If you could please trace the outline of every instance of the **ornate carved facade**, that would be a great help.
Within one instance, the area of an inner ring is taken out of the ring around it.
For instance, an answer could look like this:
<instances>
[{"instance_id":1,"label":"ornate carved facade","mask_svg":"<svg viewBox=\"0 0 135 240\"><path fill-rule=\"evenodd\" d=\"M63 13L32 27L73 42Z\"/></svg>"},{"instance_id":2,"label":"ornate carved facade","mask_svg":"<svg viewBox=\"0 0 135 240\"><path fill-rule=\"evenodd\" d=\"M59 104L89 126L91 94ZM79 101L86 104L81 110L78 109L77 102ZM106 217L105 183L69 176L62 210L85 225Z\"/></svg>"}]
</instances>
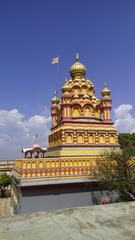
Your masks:
<instances>
[{"instance_id":1,"label":"ornate carved facade","mask_svg":"<svg viewBox=\"0 0 135 240\"><path fill-rule=\"evenodd\" d=\"M112 122L111 117L111 112L112 102L110 96L110 91L105 84L105 86L101 92L102 96L100 100L95 96L95 89L91 81L85 79L86 69L84 65L79 62L79 58L77 53L76 58L76 62L71 66L70 71L71 79L67 80L64 84L62 88L62 95L60 99L57 96L56 91L52 100L51 112L52 118L52 124L51 131L49 135L49 146L47 156L66 156L70 155L70 157L84 155L93 155L93 151L97 151L97 154L102 151L109 147L114 147L118 146L118 142L117 131Z\"/></svg>"}]
</instances>

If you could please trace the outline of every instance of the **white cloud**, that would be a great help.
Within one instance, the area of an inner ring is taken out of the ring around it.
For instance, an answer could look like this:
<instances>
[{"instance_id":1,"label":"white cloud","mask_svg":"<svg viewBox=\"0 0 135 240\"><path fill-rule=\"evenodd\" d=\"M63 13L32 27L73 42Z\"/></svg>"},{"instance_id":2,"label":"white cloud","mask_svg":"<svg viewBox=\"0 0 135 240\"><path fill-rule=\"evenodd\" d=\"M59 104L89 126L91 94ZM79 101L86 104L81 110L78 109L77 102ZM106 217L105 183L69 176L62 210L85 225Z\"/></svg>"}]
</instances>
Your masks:
<instances>
[{"instance_id":1,"label":"white cloud","mask_svg":"<svg viewBox=\"0 0 135 240\"><path fill-rule=\"evenodd\" d=\"M135 132L135 118L132 116L131 111L133 107L131 106L133 105L127 104L121 104L118 108L114 109L115 117L115 125L117 128L119 132L127 133L131 133Z\"/></svg>"},{"instance_id":2,"label":"white cloud","mask_svg":"<svg viewBox=\"0 0 135 240\"><path fill-rule=\"evenodd\" d=\"M33 137L37 132L39 137L38 139L38 143L42 146L47 146L48 142L48 134L49 132L51 119L49 115L49 112L46 107L45 110L39 115L35 115L28 118L25 117L24 114L20 113L17 109L7 110L0 110L0 159L15 159L19 157L20 159L22 156L21 151L23 147L31 147L32 145ZM135 132L135 118L132 116L131 111L133 107L129 104L123 104L118 107L119 108L114 109L115 117L115 124L119 132L131 132L129 133Z\"/></svg>"},{"instance_id":3,"label":"white cloud","mask_svg":"<svg viewBox=\"0 0 135 240\"><path fill-rule=\"evenodd\" d=\"M38 139L38 143L42 146L47 146L48 138L48 133L50 126L50 120L51 120L49 116L42 113L41 115L36 115L29 118L27 118L21 113L16 109L14 109L9 111L7 110L0 110L0 159L15 159L19 157L20 158L22 157L21 152L22 148L25 147L30 147L32 146L32 142L33 136L37 133L39 137Z\"/></svg>"}]
</instances>

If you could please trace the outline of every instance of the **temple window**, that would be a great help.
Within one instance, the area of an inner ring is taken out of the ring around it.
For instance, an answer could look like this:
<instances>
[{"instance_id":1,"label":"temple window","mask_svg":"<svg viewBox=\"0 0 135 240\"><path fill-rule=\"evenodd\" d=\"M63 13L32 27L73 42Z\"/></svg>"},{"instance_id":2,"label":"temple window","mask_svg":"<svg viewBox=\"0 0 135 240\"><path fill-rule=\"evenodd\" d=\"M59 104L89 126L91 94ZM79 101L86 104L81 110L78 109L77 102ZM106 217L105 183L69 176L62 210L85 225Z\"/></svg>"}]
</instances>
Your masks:
<instances>
[{"instance_id":1,"label":"temple window","mask_svg":"<svg viewBox=\"0 0 135 240\"><path fill-rule=\"evenodd\" d=\"M42 158L43 158L43 153L41 153L43 152L39 153L39 157Z\"/></svg>"},{"instance_id":2,"label":"temple window","mask_svg":"<svg viewBox=\"0 0 135 240\"><path fill-rule=\"evenodd\" d=\"M68 143L72 143L73 141L72 135L70 134L68 134L66 138L66 142Z\"/></svg>"},{"instance_id":3,"label":"temple window","mask_svg":"<svg viewBox=\"0 0 135 240\"><path fill-rule=\"evenodd\" d=\"M109 139L110 139L110 143L115 143L115 139L114 135L111 135Z\"/></svg>"},{"instance_id":4,"label":"temple window","mask_svg":"<svg viewBox=\"0 0 135 240\"><path fill-rule=\"evenodd\" d=\"M79 106L73 106L72 111L72 115L73 117L77 117L81 115L81 111Z\"/></svg>"},{"instance_id":5,"label":"temple window","mask_svg":"<svg viewBox=\"0 0 135 240\"><path fill-rule=\"evenodd\" d=\"M86 88L82 88L82 92L83 94L87 94L87 89Z\"/></svg>"},{"instance_id":6,"label":"temple window","mask_svg":"<svg viewBox=\"0 0 135 240\"><path fill-rule=\"evenodd\" d=\"M84 143L84 136L82 135L78 135L78 139L77 137L78 143L82 144L80 143Z\"/></svg>"},{"instance_id":7,"label":"temple window","mask_svg":"<svg viewBox=\"0 0 135 240\"><path fill-rule=\"evenodd\" d=\"M92 114L92 112L89 106L87 106L84 110L84 116L91 116Z\"/></svg>"},{"instance_id":8,"label":"temple window","mask_svg":"<svg viewBox=\"0 0 135 240\"><path fill-rule=\"evenodd\" d=\"M105 143L105 136L104 135L100 135L99 138L99 143Z\"/></svg>"},{"instance_id":9,"label":"temple window","mask_svg":"<svg viewBox=\"0 0 135 240\"><path fill-rule=\"evenodd\" d=\"M88 142L91 143L89 144L94 143L94 136L93 135L89 135L88 140Z\"/></svg>"},{"instance_id":10,"label":"temple window","mask_svg":"<svg viewBox=\"0 0 135 240\"><path fill-rule=\"evenodd\" d=\"M80 88L79 87L75 87L74 89L73 87L73 94L79 94L80 90Z\"/></svg>"}]
</instances>

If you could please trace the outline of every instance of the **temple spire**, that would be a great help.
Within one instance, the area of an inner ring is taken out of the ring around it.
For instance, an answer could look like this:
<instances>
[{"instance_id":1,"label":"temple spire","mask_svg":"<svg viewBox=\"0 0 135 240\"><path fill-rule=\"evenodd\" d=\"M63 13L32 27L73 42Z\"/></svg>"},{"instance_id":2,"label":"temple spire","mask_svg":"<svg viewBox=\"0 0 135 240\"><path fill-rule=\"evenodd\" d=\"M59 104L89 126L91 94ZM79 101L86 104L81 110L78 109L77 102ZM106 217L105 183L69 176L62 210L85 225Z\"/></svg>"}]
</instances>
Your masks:
<instances>
[{"instance_id":1,"label":"temple spire","mask_svg":"<svg viewBox=\"0 0 135 240\"><path fill-rule=\"evenodd\" d=\"M54 93L54 96L57 97L57 91L55 89Z\"/></svg>"},{"instance_id":2,"label":"temple spire","mask_svg":"<svg viewBox=\"0 0 135 240\"><path fill-rule=\"evenodd\" d=\"M79 55L77 50L76 53L76 62L79 62Z\"/></svg>"}]
</instances>

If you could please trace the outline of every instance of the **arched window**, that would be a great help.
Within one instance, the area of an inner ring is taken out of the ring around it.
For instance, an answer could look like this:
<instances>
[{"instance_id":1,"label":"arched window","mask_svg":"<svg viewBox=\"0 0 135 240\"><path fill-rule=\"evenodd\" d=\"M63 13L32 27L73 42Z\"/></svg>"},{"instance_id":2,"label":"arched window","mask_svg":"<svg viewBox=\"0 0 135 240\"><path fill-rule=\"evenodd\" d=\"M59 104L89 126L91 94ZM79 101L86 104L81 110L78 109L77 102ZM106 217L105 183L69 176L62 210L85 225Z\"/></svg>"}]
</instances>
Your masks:
<instances>
[{"instance_id":1,"label":"arched window","mask_svg":"<svg viewBox=\"0 0 135 240\"><path fill-rule=\"evenodd\" d=\"M79 86L75 86L72 90L73 94L79 94L80 92L80 87Z\"/></svg>"},{"instance_id":2,"label":"arched window","mask_svg":"<svg viewBox=\"0 0 135 240\"><path fill-rule=\"evenodd\" d=\"M70 134L68 134L66 138L66 143L72 143L73 142L72 135Z\"/></svg>"},{"instance_id":3,"label":"arched window","mask_svg":"<svg viewBox=\"0 0 135 240\"><path fill-rule=\"evenodd\" d=\"M90 107L87 106L84 110L84 116L91 116L91 111Z\"/></svg>"},{"instance_id":4,"label":"arched window","mask_svg":"<svg viewBox=\"0 0 135 240\"><path fill-rule=\"evenodd\" d=\"M81 143L79 144L84 143L84 139L83 135L78 135L77 139L78 143Z\"/></svg>"},{"instance_id":5,"label":"arched window","mask_svg":"<svg viewBox=\"0 0 135 240\"><path fill-rule=\"evenodd\" d=\"M114 135L111 135L109 139L110 139L110 143L115 143L115 139Z\"/></svg>"},{"instance_id":6,"label":"arched window","mask_svg":"<svg viewBox=\"0 0 135 240\"><path fill-rule=\"evenodd\" d=\"M75 105L74 107L73 105L72 112L72 116L75 117L79 117L81 114L81 110L79 105Z\"/></svg>"},{"instance_id":7,"label":"arched window","mask_svg":"<svg viewBox=\"0 0 135 240\"><path fill-rule=\"evenodd\" d=\"M82 88L82 93L85 94L87 94L87 88L85 87Z\"/></svg>"},{"instance_id":8,"label":"arched window","mask_svg":"<svg viewBox=\"0 0 135 240\"><path fill-rule=\"evenodd\" d=\"M91 117L93 112L93 108L92 104L86 104L83 109L84 115L84 116Z\"/></svg>"},{"instance_id":9,"label":"arched window","mask_svg":"<svg viewBox=\"0 0 135 240\"><path fill-rule=\"evenodd\" d=\"M91 144L95 142L95 139L93 135L91 135L93 134L89 135L88 140L89 143Z\"/></svg>"},{"instance_id":10,"label":"arched window","mask_svg":"<svg viewBox=\"0 0 135 240\"><path fill-rule=\"evenodd\" d=\"M104 135L100 135L99 138L99 143L105 143L105 136Z\"/></svg>"}]
</instances>

